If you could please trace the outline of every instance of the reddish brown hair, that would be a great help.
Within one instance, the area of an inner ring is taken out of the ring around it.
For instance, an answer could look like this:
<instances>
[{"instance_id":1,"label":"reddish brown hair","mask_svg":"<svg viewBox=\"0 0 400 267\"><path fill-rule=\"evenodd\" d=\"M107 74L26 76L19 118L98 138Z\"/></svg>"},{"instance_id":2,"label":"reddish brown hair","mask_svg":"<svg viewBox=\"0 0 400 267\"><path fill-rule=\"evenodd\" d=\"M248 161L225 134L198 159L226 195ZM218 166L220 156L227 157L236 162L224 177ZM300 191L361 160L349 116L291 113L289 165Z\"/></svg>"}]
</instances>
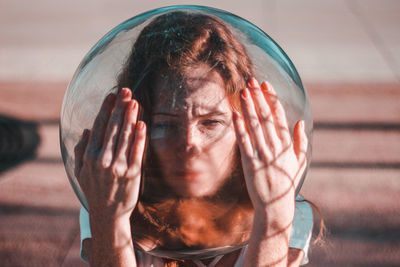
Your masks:
<instances>
[{"instance_id":1,"label":"reddish brown hair","mask_svg":"<svg viewBox=\"0 0 400 267\"><path fill-rule=\"evenodd\" d=\"M224 80L226 93L233 109L240 110L239 98L240 92L245 87L248 80L254 75L252 63L245 48L235 36L229 26L217 18L202 13L175 11L158 16L141 31L133 46L130 54L118 79L118 85L119 89L126 87L131 89L134 97L141 106L141 119L151 126L151 113L155 100L155 84L162 74L172 74L183 78L187 70L200 64L206 64L219 73ZM146 153L146 163L144 167L145 176L159 176L157 160L152 153L151 145ZM165 186L159 178L157 183L152 183L147 178L145 187L151 183L153 193L159 187L164 192ZM241 169L240 157L237 164Z\"/></svg>"},{"instance_id":2,"label":"reddish brown hair","mask_svg":"<svg viewBox=\"0 0 400 267\"><path fill-rule=\"evenodd\" d=\"M140 116L147 124L151 125L151 110L155 100L155 84L161 75L172 73L178 77L184 77L187 70L200 64L207 64L211 70L217 71L224 80L226 93L233 109L239 110L239 92L245 87L248 80L254 75L251 61L244 47L235 36L229 26L217 18L200 13L176 11L158 16L141 31L133 46L130 54L121 73L118 78L118 86L119 90L126 87L131 89L134 97L140 105L141 109ZM163 236L168 236L167 239L178 235L180 241L183 234L178 228L173 234L162 218L175 215L170 213L179 212L179 206L192 205L192 210L200 203L190 204L181 203L177 204L174 200L160 202L154 201L154 195L148 197L146 192L155 193L159 191L166 195L162 179L154 180L149 176L157 176L157 163L150 146L146 154L144 170L145 186L141 200L134 212L132 219L135 223L134 240L147 239L154 235L161 238L156 241L162 246ZM242 170L240 176L243 183L236 197L242 196L240 201L244 202L243 206L248 210L252 209L244 182ZM206 239L205 236L183 241L188 245L202 239ZM235 222L240 216L232 212L230 221ZM175 210L165 215L160 214L159 210ZM240 158L237 165L241 169ZM149 186L152 190L146 190ZM224 228L230 228L226 224ZM213 229L211 224L209 229Z\"/></svg>"},{"instance_id":3,"label":"reddish brown hair","mask_svg":"<svg viewBox=\"0 0 400 267\"><path fill-rule=\"evenodd\" d=\"M149 126L151 122L151 109L155 101L155 84L161 74L172 73L178 77L184 77L186 71L190 68L205 63L220 74L225 83L226 94L230 101L233 110L239 110L239 91L246 87L247 80L254 76L253 65L244 47L235 36L229 26L217 18L202 13L175 11L158 16L143 29L133 45L132 50L121 73L118 78L118 86L119 90L125 87L132 89L134 98L139 102L141 109L141 117ZM161 237L164 231L169 237L182 235L182 233L167 233L168 229L158 218L156 206L161 205L172 207L182 205L171 201L155 205L153 211L151 206L143 207L143 201L144 197L138 205L132 217L135 222L135 230L141 229L143 234L156 232ZM145 171L149 170L147 165L152 165L153 171L156 164L151 157L151 151L147 153ZM243 185L244 191L241 200L246 207L250 203L244 183ZM153 192L159 190L165 190L160 179L158 186L153 184ZM165 264L169 266L178 266L180 262L172 261ZM135 237L141 239L140 233ZM169 217L175 214L168 214ZM137 224L142 225L136 228ZM239 168L242 164L238 163Z\"/></svg>"},{"instance_id":4,"label":"reddish brown hair","mask_svg":"<svg viewBox=\"0 0 400 267\"><path fill-rule=\"evenodd\" d=\"M154 101L153 96L154 83L161 74L166 71L172 71L178 75L183 75L186 69L201 63L205 63L218 72L224 80L227 95L235 109L239 109L238 96L241 89L245 88L247 81L254 75L251 61L244 47L234 35L231 29L219 19L205 14L177 11L164 14L156 18L143 29L132 48L131 53L122 72L118 78L118 88L129 87L133 92L135 97L142 106L144 115L148 114Z\"/></svg>"}]
</instances>

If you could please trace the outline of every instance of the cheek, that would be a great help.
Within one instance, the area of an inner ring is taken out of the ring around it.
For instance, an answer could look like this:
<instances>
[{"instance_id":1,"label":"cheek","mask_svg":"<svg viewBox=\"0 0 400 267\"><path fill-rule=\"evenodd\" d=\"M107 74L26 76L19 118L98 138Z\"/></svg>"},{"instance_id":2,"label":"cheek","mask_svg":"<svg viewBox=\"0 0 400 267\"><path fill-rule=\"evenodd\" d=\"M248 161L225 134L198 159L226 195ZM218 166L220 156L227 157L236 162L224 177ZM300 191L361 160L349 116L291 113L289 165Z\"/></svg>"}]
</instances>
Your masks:
<instances>
[{"instance_id":1,"label":"cheek","mask_svg":"<svg viewBox=\"0 0 400 267\"><path fill-rule=\"evenodd\" d=\"M151 140L155 142L160 141L166 137L166 132L165 128L158 128L156 129L151 129L150 138Z\"/></svg>"},{"instance_id":2,"label":"cheek","mask_svg":"<svg viewBox=\"0 0 400 267\"><path fill-rule=\"evenodd\" d=\"M172 158L172 153L170 152L175 150L175 148L171 146L174 144L171 142L165 142L167 141L163 138L158 138L160 139L152 139L150 142L151 147L154 154L161 162L159 163L163 163L167 160Z\"/></svg>"},{"instance_id":3,"label":"cheek","mask_svg":"<svg viewBox=\"0 0 400 267\"><path fill-rule=\"evenodd\" d=\"M234 153L236 146L237 146L235 134L234 135L233 129L232 131L228 131L219 141L214 143L211 150L210 151L210 156L214 158L216 161L221 162L226 161L226 159L231 157Z\"/></svg>"}]
</instances>

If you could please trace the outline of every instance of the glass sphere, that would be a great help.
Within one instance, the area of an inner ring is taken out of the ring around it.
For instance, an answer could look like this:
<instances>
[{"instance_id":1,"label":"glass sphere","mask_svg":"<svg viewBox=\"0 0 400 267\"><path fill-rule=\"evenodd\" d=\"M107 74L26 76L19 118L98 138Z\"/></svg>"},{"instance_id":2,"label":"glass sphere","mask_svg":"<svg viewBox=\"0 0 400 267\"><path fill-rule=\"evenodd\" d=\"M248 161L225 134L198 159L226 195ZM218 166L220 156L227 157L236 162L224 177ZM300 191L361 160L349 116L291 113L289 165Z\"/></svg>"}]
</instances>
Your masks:
<instances>
[{"instance_id":1,"label":"glass sphere","mask_svg":"<svg viewBox=\"0 0 400 267\"><path fill-rule=\"evenodd\" d=\"M286 54L268 35L251 23L226 11L200 6L172 6L153 10L129 19L114 28L95 44L79 65L67 89L62 106L60 126L60 140L62 156L69 181L83 206L88 210L88 204L74 174L74 148L81 138L84 129L90 129L105 97L111 92L117 93L123 87L129 87L142 108L142 119L148 124L148 144L142 174L141 191L138 204L131 218L135 247L156 256L180 259L191 259L211 257L241 248L247 244L251 230L253 211L244 181L237 146L228 138L233 133L229 119L193 120L194 114L208 105L209 111L235 109L234 97L227 102L225 83L233 91L238 90L242 83L252 75L260 82L267 81L273 86L286 113L289 129L292 135L295 123L299 120L304 120L306 133L308 138L307 167L296 190L297 195L306 176L311 156L312 132L312 120L308 97L296 69ZM187 147L189 139L201 148L203 162L198 164L199 168L213 173L216 179L197 182L196 171L181 179L174 168L179 168L190 161ZM154 119L151 112L165 111L166 106L176 119ZM150 98L147 104L142 103L144 99L139 100L144 93ZM178 144L186 142L186 148L181 148ZM224 156L219 155L230 148L229 153ZM223 46L227 52L219 53ZM214 164L215 169L209 168L210 163ZM166 50L170 54L163 58Z\"/></svg>"}]
</instances>

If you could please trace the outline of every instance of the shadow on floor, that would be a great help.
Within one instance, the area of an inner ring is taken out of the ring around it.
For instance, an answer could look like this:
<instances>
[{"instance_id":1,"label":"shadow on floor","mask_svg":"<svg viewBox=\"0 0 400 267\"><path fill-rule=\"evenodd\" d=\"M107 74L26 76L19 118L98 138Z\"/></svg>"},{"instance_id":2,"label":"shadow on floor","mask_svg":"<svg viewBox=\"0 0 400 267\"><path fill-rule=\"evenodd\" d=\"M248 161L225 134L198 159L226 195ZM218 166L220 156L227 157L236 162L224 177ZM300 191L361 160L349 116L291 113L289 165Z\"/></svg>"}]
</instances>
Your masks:
<instances>
[{"instance_id":1,"label":"shadow on floor","mask_svg":"<svg viewBox=\"0 0 400 267\"><path fill-rule=\"evenodd\" d=\"M35 153L40 143L40 137L38 133L38 126L36 122L22 121L8 116L0 115L0 173L5 171L25 161L35 157Z\"/></svg>"}]
</instances>

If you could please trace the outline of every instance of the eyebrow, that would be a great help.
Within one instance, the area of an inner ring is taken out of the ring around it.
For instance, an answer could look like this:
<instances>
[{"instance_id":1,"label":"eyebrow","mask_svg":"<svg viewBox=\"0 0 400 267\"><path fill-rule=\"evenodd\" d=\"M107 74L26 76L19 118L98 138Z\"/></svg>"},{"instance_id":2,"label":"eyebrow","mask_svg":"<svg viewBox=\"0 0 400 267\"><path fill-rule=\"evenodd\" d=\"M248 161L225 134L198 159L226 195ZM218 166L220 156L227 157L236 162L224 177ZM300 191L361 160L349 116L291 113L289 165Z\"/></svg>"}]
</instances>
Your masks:
<instances>
[{"instance_id":1,"label":"eyebrow","mask_svg":"<svg viewBox=\"0 0 400 267\"><path fill-rule=\"evenodd\" d=\"M151 116L161 115L166 116L179 117L179 115L177 114L162 112L156 112L151 114L153 115Z\"/></svg>"},{"instance_id":2,"label":"eyebrow","mask_svg":"<svg viewBox=\"0 0 400 267\"><path fill-rule=\"evenodd\" d=\"M225 116L229 113L216 110L217 111L212 111L208 113L203 114L199 114L195 117L201 117L218 116ZM163 116L180 117L180 115L172 113L162 112L154 112L156 113L152 113L152 116L162 115Z\"/></svg>"},{"instance_id":3,"label":"eyebrow","mask_svg":"<svg viewBox=\"0 0 400 267\"><path fill-rule=\"evenodd\" d=\"M224 116L228 114L227 112L223 112L218 110L214 111L212 111L208 113L203 114L199 114L196 116L201 117L217 116Z\"/></svg>"}]
</instances>

